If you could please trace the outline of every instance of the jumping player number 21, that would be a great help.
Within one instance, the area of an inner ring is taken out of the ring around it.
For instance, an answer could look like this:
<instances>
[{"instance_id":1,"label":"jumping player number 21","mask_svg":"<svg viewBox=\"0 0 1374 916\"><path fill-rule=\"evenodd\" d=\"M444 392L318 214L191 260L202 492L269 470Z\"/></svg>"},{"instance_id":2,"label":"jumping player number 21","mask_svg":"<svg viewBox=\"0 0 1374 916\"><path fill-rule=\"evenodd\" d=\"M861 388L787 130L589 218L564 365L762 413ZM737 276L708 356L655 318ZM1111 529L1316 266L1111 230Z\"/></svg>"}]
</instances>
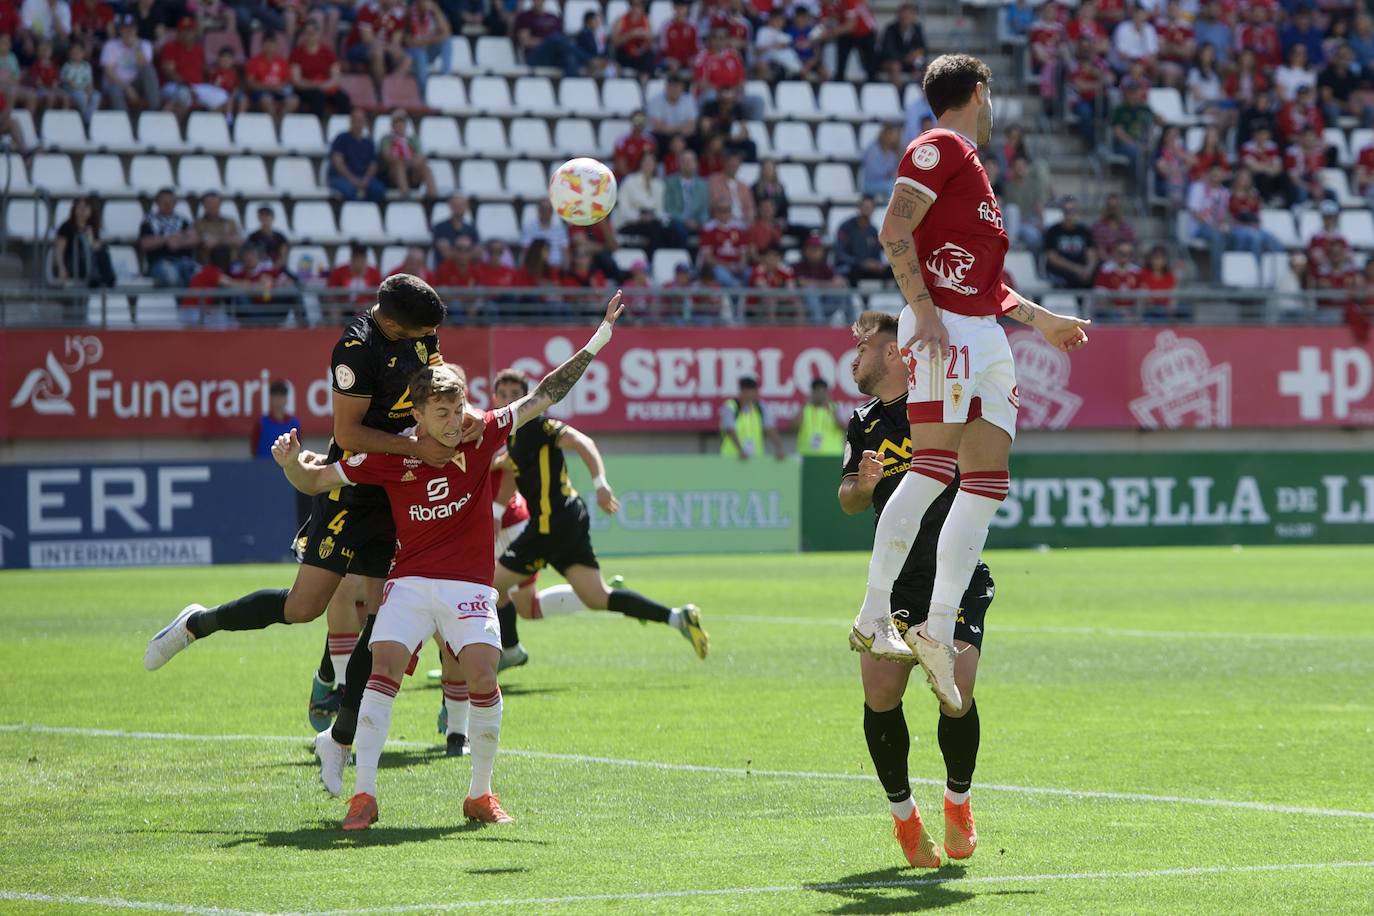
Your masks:
<instances>
[{"instance_id":1,"label":"jumping player number 21","mask_svg":"<svg viewBox=\"0 0 1374 916\"><path fill-rule=\"evenodd\" d=\"M951 379L957 379L956 371L959 355L962 353L964 364L964 371L963 376L965 379L969 378L969 349L967 345L960 346L950 345L948 349L950 354L948 368L946 374L946 378Z\"/></svg>"}]
</instances>

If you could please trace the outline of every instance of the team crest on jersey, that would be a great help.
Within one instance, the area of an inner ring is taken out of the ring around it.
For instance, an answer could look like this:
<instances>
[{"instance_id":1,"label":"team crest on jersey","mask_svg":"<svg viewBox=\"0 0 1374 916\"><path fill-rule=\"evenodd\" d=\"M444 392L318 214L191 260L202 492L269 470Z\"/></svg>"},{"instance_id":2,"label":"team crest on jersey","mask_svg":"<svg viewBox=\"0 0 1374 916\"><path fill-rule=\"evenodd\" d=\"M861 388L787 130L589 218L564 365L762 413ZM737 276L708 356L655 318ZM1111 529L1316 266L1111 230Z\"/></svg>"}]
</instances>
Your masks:
<instances>
[{"instance_id":1,"label":"team crest on jersey","mask_svg":"<svg viewBox=\"0 0 1374 916\"><path fill-rule=\"evenodd\" d=\"M425 365L428 361L428 352L426 344L422 341L416 341L415 346L416 353L421 363Z\"/></svg>"},{"instance_id":2,"label":"team crest on jersey","mask_svg":"<svg viewBox=\"0 0 1374 916\"><path fill-rule=\"evenodd\" d=\"M935 145L929 143L918 146L912 153L912 162L915 167L922 170L930 170L938 164L940 159L940 152Z\"/></svg>"},{"instance_id":3,"label":"team crest on jersey","mask_svg":"<svg viewBox=\"0 0 1374 916\"><path fill-rule=\"evenodd\" d=\"M335 379L338 386L341 390L348 390L354 386L356 379L354 372L349 366L340 364L335 369Z\"/></svg>"},{"instance_id":4,"label":"team crest on jersey","mask_svg":"<svg viewBox=\"0 0 1374 916\"><path fill-rule=\"evenodd\" d=\"M326 559L332 554L335 544L334 540L331 536L327 536L319 543L318 554L320 559Z\"/></svg>"},{"instance_id":5,"label":"team crest on jersey","mask_svg":"<svg viewBox=\"0 0 1374 916\"><path fill-rule=\"evenodd\" d=\"M963 397L963 386L957 382L951 386L951 393L952 403L954 407L958 407Z\"/></svg>"},{"instance_id":6,"label":"team crest on jersey","mask_svg":"<svg viewBox=\"0 0 1374 916\"><path fill-rule=\"evenodd\" d=\"M935 279L937 288L944 288L965 296L977 294L977 289L964 283L964 279L975 262L975 257L969 252L956 244L947 242L930 254L925 263L925 267Z\"/></svg>"}]
</instances>

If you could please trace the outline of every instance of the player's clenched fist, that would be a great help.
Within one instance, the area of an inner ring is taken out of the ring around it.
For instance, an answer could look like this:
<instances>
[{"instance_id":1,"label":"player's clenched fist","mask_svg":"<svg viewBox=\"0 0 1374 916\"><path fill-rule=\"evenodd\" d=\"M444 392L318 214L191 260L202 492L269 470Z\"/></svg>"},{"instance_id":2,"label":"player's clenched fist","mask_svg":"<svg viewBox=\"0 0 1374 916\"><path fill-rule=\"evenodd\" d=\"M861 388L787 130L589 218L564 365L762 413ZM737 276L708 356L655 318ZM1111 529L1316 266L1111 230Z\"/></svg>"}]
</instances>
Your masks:
<instances>
[{"instance_id":1,"label":"player's clenched fist","mask_svg":"<svg viewBox=\"0 0 1374 916\"><path fill-rule=\"evenodd\" d=\"M272 447L272 454L274 459L280 466L285 467L298 461L301 448L296 429L292 428L289 432L279 435Z\"/></svg>"},{"instance_id":2,"label":"player's clenched fist","mask_svg":"<svg viewBox=\"0 0 1374 916\"><path fill-rule=\"evenodd\" d=\"M875 486L877 482L881 480L883 473L883 463L879 453L873 450L865 450L857 471L857 475L861 482L867 487Z\"/></svg>"}]
</instances>

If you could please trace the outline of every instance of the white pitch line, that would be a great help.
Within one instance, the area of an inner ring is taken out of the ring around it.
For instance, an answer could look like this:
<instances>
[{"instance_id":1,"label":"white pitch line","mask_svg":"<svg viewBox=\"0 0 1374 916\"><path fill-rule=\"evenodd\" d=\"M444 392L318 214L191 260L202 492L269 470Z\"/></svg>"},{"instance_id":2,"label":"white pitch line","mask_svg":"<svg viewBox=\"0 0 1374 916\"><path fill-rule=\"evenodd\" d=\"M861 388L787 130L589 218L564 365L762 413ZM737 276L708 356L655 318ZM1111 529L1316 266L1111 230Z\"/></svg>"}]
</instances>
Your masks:
<instances>
[{"instance_id":1,"label":"white pitch line","mask_svg":"<svg viewBox=\"0 0 1374 916\"><path fill-rule=\"evenodd\" d=\"M491 907L503 908L708 897L912 888L945 884L956 888L972 885L1016 884L1050 882L1123 880L1336 869L1374 868L1374 861L1350 861L1330 863L1284 863L1243 866L1206 866L1120 872L1086 872L997 876L916 878L877 882L850 882L618 893L535 898L516 898L461 901L322 911L308 916L368 916L414 912L439 912Z\"/></svg>"},{"instance_id":2,"label":"white pitch line","mask_svg":"<svg viewBox=\"0 0 1374 916\"><path fill-rule=\"evenodd\" d=\"M1326 817L1374 820L1374 812L1366 811L1283 805L1241 800L1198 798L1156 794L983 783L976 784L980 790L1081 799L1094 799L1143 803L1164 803ZM503 756L588 764L731 776L807 780L844 781L872 783L877 779L873 775L729 767L504 748L500 752ZM0 724L0 733L28 733L131 739L195 742L246 742L308 744L306 737L235 734L217 735L152 732L21 724ZM438 745L422 741L392 740L387 742L388 747L417 749L437 749ZM944 780L912 778L914 784L944 786Z\"/></svg>"},{"instance_id":3,"label":"white pitch line","mask_svg":"<svg viewBox=\"0 0 1374 916\"><path fill-rule=\"evenodd\" d=\"M124 898L63 895L0 890L0 901L47 903L71 906L88 906L118 909L181 914L192 916L274 916L263 912L158 902L129 900Z\"/></svg>"},{"instance_id":4,"label":"white pitch line","mask_svg":"<svg viewBox=\"0 0 1374 916\"><path fill-rule=\"evenodd\" d=\"M1134 638L1186 639L1222 638L1232 640L1320 641L1324 642L1374 639L1374 634L1289 634L1266 632L1184 631L1099 627L1069 627L1006 625L994 622L992 632ZM784 625L823 626L839 629L847 628L850 621L794 616L745 615L729 615L713 614L708 618L713 621Z\"/></svg>"}]
</instances>

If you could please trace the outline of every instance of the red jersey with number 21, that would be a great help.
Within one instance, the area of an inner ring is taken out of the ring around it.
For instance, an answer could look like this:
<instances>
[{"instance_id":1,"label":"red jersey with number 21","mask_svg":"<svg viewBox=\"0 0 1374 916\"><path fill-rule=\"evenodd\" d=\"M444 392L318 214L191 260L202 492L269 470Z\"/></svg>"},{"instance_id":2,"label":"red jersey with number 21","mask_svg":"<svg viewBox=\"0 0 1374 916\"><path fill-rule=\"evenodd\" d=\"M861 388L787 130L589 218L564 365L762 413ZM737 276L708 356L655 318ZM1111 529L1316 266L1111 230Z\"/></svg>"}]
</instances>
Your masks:
<instances>
[{"instance_id":1,"label":"red jersey with number 21","mask_svg":"<svg viewBox=\"0 0 1374 916\"><path fill-rule=\"evenodd\" d=\"M979 316L1002 314L1007 292L1001 281L1008 242L1000 209L974 144L955 131L938 128L921 133L908 147L898 167L896 182L910 186L935 200L913 234L924 282L936 307L962 315Z\"/></svg>"},{"instance_id":2,"label":"red jersey with number 21","mask_svg":"<svg viewBox=\"0 0 1374 916\"><path fill-rule=\"evenodd\" d=\"M515 418L509 407L485 413L485 431L479 442L463 444L451 462L439 469L413 458L377 453L355 455L333 465L342 478L350 483L376 485L386 490L397 533L396 557L388 578L411 576L444 580L456 580L491 586L494 573L495 528L491 506L493 495L490 473L493 455L507 442Z\"/></svg>"}]
</instances>

